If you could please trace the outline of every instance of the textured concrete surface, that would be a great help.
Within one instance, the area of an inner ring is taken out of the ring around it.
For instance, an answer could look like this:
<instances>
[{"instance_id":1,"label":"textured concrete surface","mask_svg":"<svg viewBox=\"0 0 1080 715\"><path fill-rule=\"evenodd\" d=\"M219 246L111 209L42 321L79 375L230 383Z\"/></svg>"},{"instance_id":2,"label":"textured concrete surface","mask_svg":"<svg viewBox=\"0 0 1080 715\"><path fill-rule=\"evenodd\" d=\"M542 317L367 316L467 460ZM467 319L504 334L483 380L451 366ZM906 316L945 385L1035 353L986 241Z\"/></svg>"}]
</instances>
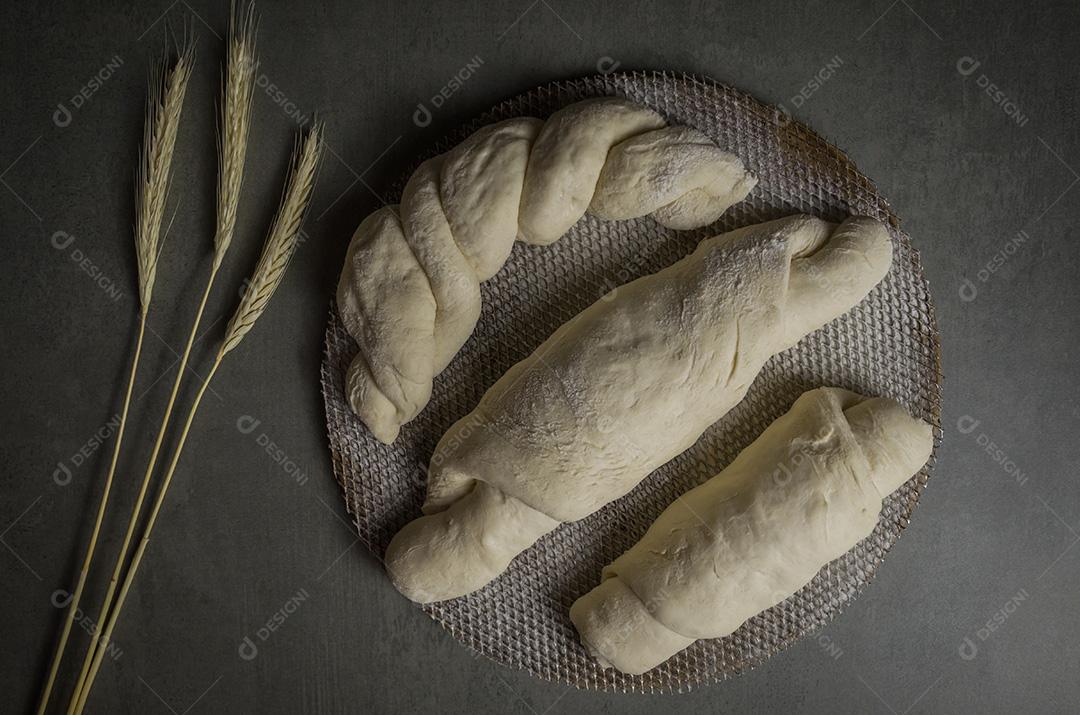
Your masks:
<instances>
[{"instance_id":1,"label":"textured concrete surface","mask_svg":"<svg viewBox=\"0 0 1080 715\"><path fill-rule=\"evenodd\" d=\"M1080 484L1077 480L1080 301L1078 82L1080 8L1075 2L946 4L915 0L821 3L473 2L456 3L262 2L259 44L265 85L257 94L250 165L236 245L211 305L211 316L230 311L240 279L249 271L274 205L298 117L317 111L326 119L333 154L324 165L304 246L267 315L223 369L202 412L116 639L122 654L106 661L90 704L94 712L644 712L649 711L1076 712L1080 699ZM663 698L577 692L476 659L391 588L376 562L356 544L330 471L317 378L326 308L351 230L413 157L446 131L505 97L543 82L617 67L677 69L707 74L784 106L847 152L890 198L921 251L939 311L946 373L945 440L934 478L909 528L866 593L824 631L732 682ZM180 206L163 255L153 315L116 505L130 505L208 262L214 175L213 109L227 8L218 2L156 0L136 3L5 3L0 11L4 145L0 151L3 272L0 546L0 711L30 708L61 619L56 595L71 586L109 451L94 445L118 409L135 320L131 179L140 135L147 71L169 32L198 35L199 59L181 135L174 195ZM218 322L202 342L183 396L188 400L222 327ZM469 63L479 66L438 108L431 100ZM102 546L118 548L120 524L112 523ZM94 580L86 603L98 603L106 583ZM430 121L413 122L420 102L431 110ZM72 683L71 655L61 685Z\"/></svg>"}]
</instances>

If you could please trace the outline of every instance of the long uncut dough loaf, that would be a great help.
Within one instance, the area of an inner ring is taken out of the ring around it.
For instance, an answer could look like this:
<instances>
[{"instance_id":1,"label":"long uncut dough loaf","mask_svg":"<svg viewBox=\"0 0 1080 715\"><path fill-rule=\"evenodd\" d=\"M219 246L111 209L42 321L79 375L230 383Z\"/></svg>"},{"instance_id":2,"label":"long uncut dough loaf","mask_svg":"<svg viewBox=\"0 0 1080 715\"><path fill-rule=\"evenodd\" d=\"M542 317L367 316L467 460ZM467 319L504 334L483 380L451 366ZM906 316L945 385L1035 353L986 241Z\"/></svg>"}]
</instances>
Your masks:
<instances>
[{"instance_id":1,"label":"long uncut dough loaf","mask_svg":"<svg viewBox=\"0 0 1080 715\"><path fill-rule=\"evenodd\" d=\"M729 206L745 198L756 183L737 157L718 148L701 131L668 125L653 110L615 97L582 101L556 112L546 122L533 118L512 119L483 127L453 149L422 164L410 177L399 204L378 209L361 223L351 242L338 286L337 300L343 324L361 348L345 376L350 405L381 442L393 442L403 424L415 417L429 401L433 377L442 371L472 333L480 312L480 283L499 271L517 240L544 246L557 240L588 211L603 219L631 219L651 214L660 224L677 229L697 228L714 222Z\"/></svg>"},{"instance_id":2,"label":"long uncut dough loaf","mask_svg":"<svg viewBox=\"0 0 1080 715\"><path fill-rule=\"evenodd\" d=\"M690 446L706 429L740 401L766 360L856 305L886 273L891 261L891 244L884 226L868 217L851 218L838 226L810 216L799 215L744 228L703 241L691 255L659 272L619 287L555 331L532 355L514 366L488 390L474 411L453 425L438 444L430 462L425 516L406 525L392 540L386 555L387 570L398 589L413 601L428 602L457 597L481 588L505 570L512 558L564 521L579 520L629 491L651 472Z\"/></svg>"},{"instance_id":3,"label":"long uncut dough loaf","mask_svg":"<svg viewBox=\"0 0 1080 715\"><path fill-rule=\"evenodd\" d=\"M898 488L927 462L933 446L931 426L910 416L897 402L883 398L868 398L837 388L820 388L803 394L789 411L770 426L723 471L670 504L636 545L604 569L601 584L573 604L570 615L587 649L604 665L630 674L644 674L700 638L726 637L752 616L783 601L808 583L820 569L870 535L877 523L883 499Z\"/></svg>"}]
</instances>

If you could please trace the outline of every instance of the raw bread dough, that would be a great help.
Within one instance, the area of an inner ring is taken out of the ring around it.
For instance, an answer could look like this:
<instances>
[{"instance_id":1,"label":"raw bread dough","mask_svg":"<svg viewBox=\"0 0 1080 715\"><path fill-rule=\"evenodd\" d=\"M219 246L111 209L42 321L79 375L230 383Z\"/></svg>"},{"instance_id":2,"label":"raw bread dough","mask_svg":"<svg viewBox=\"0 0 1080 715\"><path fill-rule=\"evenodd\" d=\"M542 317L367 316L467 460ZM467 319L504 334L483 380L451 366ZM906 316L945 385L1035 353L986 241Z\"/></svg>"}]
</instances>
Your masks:
<instances>
[{"instance_id":1,"label":"raw bread dough","mask_svg":"<svg viewBox=\"0 0 1080 715\"><path fill-rule=\"evenodd\" d=\"M705 134L691 127L672 126L638 135L615 145L608 155L588 211L602 219L651 214L665 226L681 230L699 227L715 222L727 207L727 201L717 200L731 193L733 187L740 187L739 193L748 192L757 181L748 176L740 160L733 155L721 152Z\"/></svg>"},{"instance_id":2,"label":"raw bread dough","mask_svg":"<svg viewBox=\"0 0 1080 715\"><path fill-rule=\"evenodd\" d=\"M736 157L721 150L700 132L684 127L665 127L662 117L648 108L615 97L581 101L556 112L546 121L520 117L483 127L452 150L424 163L410 178L399 206L382 207L364 220L351 241L336 295L344 326L361 348L345 376L350 405L381 442L393 442L401 425L415 417L430 399L433 377L443 370L471 334L480 312L479 283L494 275L506 260L516 239L542 246L556 241L583 216L587 209L604 219L623 220L651 214L662 224L679 229L696 228L714 222L727 207L744 199L756 183Z\"/></svg>"},{"instance_id":3,"label":"raw bread dough","mask_svg":"<svg viewBox=\"0 0 1080 715\"><path fill-rule=\"evenodd\" d=\"M851 308L888 272L892 245L883 224L865 217L851 218L838 226L810 216L798 215L744 228L703 241L691 255L659 272L617 288L558 329L531 356L516 364L488 390L474 411L453 425L438 444L430 462L425 516L406 525L390 543L385 561L397 589L414 601L429 602L460 596L483 587L505 569L511 559L561 522L580 519L629 491L652 471L689 447L706 429L740 401L766 360Z\"/></svg>"},{"instance_id":4,"label":"raw bread dough","mask_svg":"<svg viewBox=\"0 0 1080 715\"><path fill-rule=\"evenodd\" d=\"M636 675L650 670L699 639L731 635L744 621L799 591L824 566L866 538L876 526L884 497L896 490L925 464L934 445L931 426L910 416L897 402L883 398L868 398L837 388L820 388L801 395L789 412L772 424L722 472L670 504L636 545L604 569L601 584L575 602L569 613L587 649L605 666Z\"/></svg>"}]
</instances>

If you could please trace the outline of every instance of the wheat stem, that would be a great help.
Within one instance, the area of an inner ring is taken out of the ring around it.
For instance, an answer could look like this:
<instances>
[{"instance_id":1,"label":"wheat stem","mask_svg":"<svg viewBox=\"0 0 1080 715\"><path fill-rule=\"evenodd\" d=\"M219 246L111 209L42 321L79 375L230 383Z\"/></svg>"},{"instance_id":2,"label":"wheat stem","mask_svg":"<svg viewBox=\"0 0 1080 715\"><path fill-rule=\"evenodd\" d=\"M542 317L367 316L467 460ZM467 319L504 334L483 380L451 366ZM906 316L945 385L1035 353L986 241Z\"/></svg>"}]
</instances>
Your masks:
<instances>
[{"instance_id":1,"label":"wheat stem","mask_svg":"<svg viewBox=\"0 0 1080 715\"><path fill-rule=\"evenodd\" d=\"M220 352L203 382L190 409L171 461L153 506L142 537L105 628L99 647L94 654L92 664L87 678L78 695L77 702L73 702L74 712L79 715L83 712L93 684L111 639L112 633L121 612L132 583L140 565L173 475L181 452L185 443L196 413L213 377L221 363L222 357Z\"/></svg>"},{"instance_id":2,"label":"wheat stem","mask_svg":"<svg viewBox=\"0 0 1080 715\"><path fill-rule=\"evenodd\" d=\"M75 711L77 700L86 683L93 662L99 650L103 656L108 644L101 641L101 625L109 612L138 522L170 421L174 406L206 305L214 283L215 272L212 272L206 286L180 361L169 398L143 478L113 570L107 591L96 621L97 626L94 630L89 648L84 659L68 710L69 714Z\"/></svg>"},{"instance_id":3,"label":"wheat stem","mask_svg":"<svg viewBox=\"0 0 1080 715\"><path fill-rule=\"evenodd\" d=\"M301 223L309 205L322 144L322 125L316 124L298 147L294 155L282 202L269 233L254 274L226 331L226 335L188 413L183 429L157 494L137 550L125 577L114 607L110 614L87 677L73 704L76 715L82 713L131 586L135 579L172 480L193 421L204 395L226 354L238 345L264 311L271 297L282 280L285 270L298 244Z\"/></svg>"},{"instance_id":4,"label":"wheat stem","mask_svg":"<svg viewBox=\"0 0 1080 715\"><path fill-rule=\"evenodd\" d=\"M251 104L256 66L253 5L238 13L235 4L231 13L226 65L223 80L220 125L217 206L213 259L210 273L181 358L179 368L151 456L131 515L98 622L102 623L109 612L138 522L164 437L171 420L175 402L212 288L234 233L251 120ZM101 662L97 650L103 655L107 644L99 643L98 630L95 634L83 665L69 709L70 714L85 700L82 694L95 662Z\"/></svg>"},{"instance_id":5,"label":"wheat stem","mask_svg":"<svg viewBox=\"0 0 1080 715\"><path fill-rule=\"evenodd\" d=\"M127 418L141 354L147 319L147 314L144 310L141 315L136 343L113 451L90 540L78 578L76 587L70 601L62 630L48 674L46 684L37 709L38 715L42 715L46 710L84 588L92 561L111 490L125 430Z\"/></svg>"},{"instance_id":6,"label":"wheat stem","mask_svg":"<svg viewBox=\"0 0 1080 715\"><path fill-rule=\"evenodd\" d=\"M173 69L159 73L152 84L144 131L144 138L137 176L135 237L140 303L140 325L117 436L90 540L68 610L37 712L45 713L93 560L116 470L141 354L161 243L161 232L178 127L194 59L192 45L182 49Z\"/></svg>"}]
</instances>

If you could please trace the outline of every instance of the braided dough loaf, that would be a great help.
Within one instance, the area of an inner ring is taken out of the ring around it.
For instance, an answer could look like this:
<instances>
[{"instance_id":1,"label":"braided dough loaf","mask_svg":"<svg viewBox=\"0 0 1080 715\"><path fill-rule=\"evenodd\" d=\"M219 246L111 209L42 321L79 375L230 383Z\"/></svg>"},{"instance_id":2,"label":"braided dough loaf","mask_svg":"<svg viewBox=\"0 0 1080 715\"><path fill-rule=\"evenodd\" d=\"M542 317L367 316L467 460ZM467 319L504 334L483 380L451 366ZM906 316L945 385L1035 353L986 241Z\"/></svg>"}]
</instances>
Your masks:
<instances>
[{"instance_id":1,"label":"braided dough loaf","mask_svg":"<svg viewBox=\"0 0 1080 715\"><path fill-rule=\"evenodd\" d=\"M820 388L801 395L789 412L777 420L718 475L680 497L662 513L638 543L604 569L601 584L575 602L569 613L587 649L604 665L631 674L643 674L699 639L728 636L750 617L783 601L808 583L820 569L867 537L876 526L884 498L897 489L926 463L933 445L931 426L912 417L896 402L882 398L868 398L837 388Z\"/></svg>"},{"instance_id":2,"label":"braided dough loaf","mask_svg":"<svg viewBox=\"0 0 1080 715\"><path fill-rule=\"evenodd\" d=\"M556 112L546 122L533 118L512 119L481 128L453 150L423 163L409 179L399 206L389 206L371 213L359 226L350 245L336 296L344 326L361 347L345 378L351 406L379 440L392 443L402 425L417 415L429 401L433 377L443 370L471 334L480 313L480 283L495 274L505 262L516 240L544 246L557 240L588 211L604 219L623 220L651 214L660 224L677 229L697 228L714 222L728 207L746 197L756 183L736 156L718 149L702 132L686 127L668 127L656 112L620 98L584 100Z\"/></svg>"},{"instance_id":3,"label":"braided dough loaf","mask_svg":"<svg viewBox=\"0 0 1080 715\"><path fill-rule=\"evenodd\" d=\"M532 355L514 366L488 390L474 411L453 425L438 444L429 466L425 516L406 525L393 539L386 554L387 570L398 589L413 601L430 602L459 596L483 587L507 567L512 558L562 522L581 519L631 490L648 474L690 446L705 430L741 400L766 360L854 306L885 276L891 261L891 244L884 226L870 218L852 218L839 225L800 215L744 228L703 241L691 255L659 272L619 287L559 328Z\"/></svg>"}]
</instances>

